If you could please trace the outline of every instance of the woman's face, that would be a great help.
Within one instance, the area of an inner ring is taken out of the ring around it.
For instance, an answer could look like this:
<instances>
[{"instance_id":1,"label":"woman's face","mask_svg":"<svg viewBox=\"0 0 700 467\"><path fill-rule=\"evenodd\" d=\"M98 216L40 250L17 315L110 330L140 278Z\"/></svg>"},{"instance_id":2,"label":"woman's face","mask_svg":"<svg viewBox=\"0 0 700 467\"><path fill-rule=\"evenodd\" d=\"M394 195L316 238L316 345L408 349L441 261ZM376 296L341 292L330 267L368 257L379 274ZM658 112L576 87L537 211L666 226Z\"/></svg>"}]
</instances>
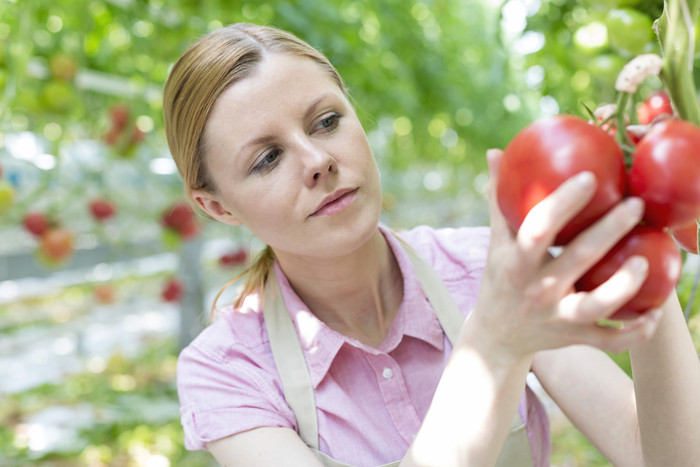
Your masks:
<instances>
[{"instance_id":1,"label":"woman's face","mask_svg":"<svg viewBox=\"0 0 700 467\"><path fill-rule=\"evenodd\" d=\"M305 256L335 256L349 253L369 239L376 230L381 210L381 192L377 166L363 129L351 104L328 72L311 59L287 54L268 54L251 75L223 92L213 108L205 129L206 157L207 169L217 188L215 193L193 191L193 198L214 218L233 225L243 224L277 252Z\"/></svg>"}]
</instances>

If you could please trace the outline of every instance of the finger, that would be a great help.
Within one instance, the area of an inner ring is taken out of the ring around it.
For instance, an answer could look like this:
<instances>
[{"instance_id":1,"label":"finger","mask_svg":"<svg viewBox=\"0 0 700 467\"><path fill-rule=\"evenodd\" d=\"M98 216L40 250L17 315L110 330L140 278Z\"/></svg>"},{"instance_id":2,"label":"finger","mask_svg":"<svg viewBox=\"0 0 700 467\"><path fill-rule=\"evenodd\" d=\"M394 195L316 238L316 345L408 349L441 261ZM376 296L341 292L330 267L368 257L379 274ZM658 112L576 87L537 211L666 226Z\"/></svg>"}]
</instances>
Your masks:
<instances>
[{"instance_id":1,"label":"finger","mask_svg":"<svg viewBox=\"0 0 700 467\"><path fill-rule=\"evenodd\" d=\"M644 210L644 203L640 198L629 197L609 211L606 215L580 234L566 246L556 260L549 263L546 267L546 274L561 278L562 287L567 287L575 283L583 274L597 263L603 256L639 222Z\"/></svg>"},{"instance_id":2,"label":"finger","mask_svg":"<svg viewBox=\"0 0 700 467\"><path fill-rule=\"evenodd\" d=\"M507 222L502 214L498 205L497 198L498 173L503 152L498 149L489 149L486 153L489 170L488 194L491 232L492 237L496 239L503 238L512 239L513 235Z\"/></svg>"},{"instance_id":3,"label":"finger","mask_svg":"<svg viewBox=\"0 0 700 467\"><path fill-rule=\"evenodd\" d=\"M594 195L596 183L595 178L591 172L584 171L568 179L543 200L533 207L525 218L516 235L519 250L524 257L529 257L533 261L541 261L547 250L553 243L556 236L569 221L587 204Z\"/></svg>"},{"instance_id":4,"label":"finger","mask_svg":"<svg viewBox=\"0 0 700 467\"><path fill-rule=\"evenodd\" d=\"M627 260L617 272L611 276L608 280L592 291L576 294L576 300L566 297L562 303L562 310L561 315L568 320L581 323L591 323L609 317L630 300L639 290L647 276L648 262L644 256L633 256Z\"/></svg>"},{"instance_id":5,"label":"finger","mask_svg":"<svg viewBox=\"0 0 700 467\"><path fill-rule=\"evenodd\" d=\"M623 326L619 328L614 328L606 326L596 326L590 329L589 340L589 344L607 351L617 353L639 344L649 341L658 328L662 315L662 310L661 309L651 310L630 321L625 322Z\"/></svg>"}]
</instances>

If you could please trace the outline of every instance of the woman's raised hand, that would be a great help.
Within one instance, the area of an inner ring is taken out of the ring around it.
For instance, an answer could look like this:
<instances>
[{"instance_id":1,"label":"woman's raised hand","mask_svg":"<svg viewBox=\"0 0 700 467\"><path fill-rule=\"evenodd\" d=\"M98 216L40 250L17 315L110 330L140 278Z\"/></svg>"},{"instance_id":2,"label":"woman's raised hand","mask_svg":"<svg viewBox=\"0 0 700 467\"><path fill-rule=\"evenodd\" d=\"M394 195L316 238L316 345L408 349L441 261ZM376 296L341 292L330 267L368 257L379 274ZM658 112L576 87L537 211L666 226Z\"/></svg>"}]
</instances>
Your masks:
<instances>
[{"instance_id":1,"label":"woman's raised hand","mask_svg":"<svg viewBox=\"0 0 700 467\"><path fill-rule=\"evenodd\" d=\"M610 316L636 293L646 277L647 263L644 257L631 257L618 272L592 292L574 292L573 286L578 278L604 256L607 251L639 222L643 213L643 202L636 198L627 198L563 248L560 254L553 258L549 250L558 231L584 207L593 196L596 182L592 174L585 172L571 178L530 211L516 234L511 231L500 211L496 199L498 167L502 154L501 150L488 150L487 155L490 173L489 192L492 236L479 299L470 319L475 320L488 329L483 335L486 343L495 345L492 350L513 357L529 356L538 351L578 344L589 344L608 351L620 351L650 338L659 322L660 311L649 312L617 328L598 325L599 320Z\"/></svg>"}]
</instances>

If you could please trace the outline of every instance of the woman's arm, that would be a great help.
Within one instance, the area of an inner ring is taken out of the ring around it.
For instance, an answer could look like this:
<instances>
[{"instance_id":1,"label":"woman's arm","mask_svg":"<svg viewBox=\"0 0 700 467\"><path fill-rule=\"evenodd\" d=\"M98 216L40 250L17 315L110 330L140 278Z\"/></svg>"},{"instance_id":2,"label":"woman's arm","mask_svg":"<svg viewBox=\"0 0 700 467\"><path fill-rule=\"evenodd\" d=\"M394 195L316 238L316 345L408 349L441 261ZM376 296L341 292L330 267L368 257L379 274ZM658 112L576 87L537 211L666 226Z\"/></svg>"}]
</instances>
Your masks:
<instances>
[{"instance_id":1,"label":"woman's arm","mask_svg":"<svg viewBox=\"0 0 700 467\"><path fill-rule=\"evenodd\" d=\"M591 346L572 346L564 348L540 352L534 358L533 371L546 391L576 428L616 467L637 467L644 466L638 428L636 405L632 380L603 352Z\"/></svg>"},{"instance_id":2,"label":"woman's arm","mask_svg":"<svg viewBox=\"0 0 700 467\"><path fill-rule=\"evenodd\" d=\"M303 442L295 431L289 428L275 427L262 427L239 433L235 435L207 443L207 447L212 454L222 467L266 467L273 466L296 467L322 467L321 463L307 446Z\"/></svg>"},{"instance_id":3,"label":"woman's arm","mask_svg":"<svg viewBox=\"0 0 700 467\"><path fill-rule=\"evenodd\" d=\"M663 317L658 330L650 341L630 349L634 382L604 353L592 347L575 346L538 353L533 361L533 370L545 389L571 421L599 450L614 466L696 466L700 457L700 365L676 296L672 294L663 307Z\"/></svg>"},{"instance_id":4,"label":"woman's arm","mask_svg":"<svg viewBox=\"0 0 700 467\"><path fill-rule=\"evenodd\" d=\"M507 435L525 385L525 380L530 367L530 357L526 355L519 358L501 358L497 352L492 353L484 350L478 339L479 329L467 323L462 331L441 379L426 417L401 466L483 466L495 464Z\"/></svg>"},{"instance_id":5,"label":"woman's arm","mask_svg":"<svg viewBox=\"0 0 700 467\"><path fill-rule=\"evenodd\" d=\"M650 341L630 348L630 353L636 398L640 433L644 458L647 466L668 465L681 467L697 466L700 462L700 364L676 295L672 294L664 305L664 314L659 328Z\"/></svg>"},{"instance_id":6,"label":"woman's arm","mask_svg":"<svg viewBox=\"0 0 700 467\"><path fill-rule=\"evenodd\" d=\"M640 317L621 330L597 326L599 319L610 315L636 293L646 276L645 261L630 261L608 281L590 293L571 293L574 282L596 262L628 231L640 221L642 206L636 200L616 206L600 221L573 240L557 258L549 258L548 249L557 233L590 199L594 191L596 181L583 178L569 180L531 211L516 234L511 233L498 209L495 196L500 151L489 151L491 218L492 231L489 254L478 301L465 323L425 419L402 465L467 466L493 465L497 459L518 405L533 358L538 351L584 343L608 350L619 351L649 339L658 323L658 314L651 314Z\"/></svg>"}]
</instances>

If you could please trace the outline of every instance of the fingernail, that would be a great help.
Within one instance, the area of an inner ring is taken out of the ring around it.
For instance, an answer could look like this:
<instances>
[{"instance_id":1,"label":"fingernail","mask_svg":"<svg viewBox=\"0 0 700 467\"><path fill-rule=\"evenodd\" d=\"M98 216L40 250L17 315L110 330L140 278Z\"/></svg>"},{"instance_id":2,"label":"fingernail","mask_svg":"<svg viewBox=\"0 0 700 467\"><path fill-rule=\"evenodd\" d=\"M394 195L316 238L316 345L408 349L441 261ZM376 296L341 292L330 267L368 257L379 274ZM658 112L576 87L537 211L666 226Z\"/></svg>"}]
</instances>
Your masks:
<instances>
[{"instance_id":1,"label":"fingernail","mask_svg":"<svg viewBox=\"0 0 700 467\"><path fill-rule=\"evenodd\" d=\"M491 162L500 155L500 150L493 148L486 150L486 156L488 161Z\"/></svg>"},{"instance_id":2,"label":"fingernail","mask_svg":"<svg viewBox=\"0 0 700 467\"><path fill-rule=\"evenodd\" d=\"M645 272L648 268L648 262L646 258L642 256L633 256L629 261L629 265L632 270L639 272Z\"/></svg>"},{"instance_id":3,"label":"fingernail","mask_svg":"<svg viewBox=\"0 0 700 467\"><path fill-rule=\"evenodd\" d=\"M625 200L625 204L628 210L637 217L641 217L644 211L644 203L642 199L634 197L630 197Z\"/></svg>"},{"instance_id":4,"label":"fingernail","mask_svg":"<svg viewBox=\"0 0 700 467\"><path fill-rule=\"evenodd\" d=\"M574 177L574 181L581 187L588 187L592 185L594 181L594 175L589 171L585 171L578 174Z\"/></svg>"},{"instance_id":5,"label":"fingernail","mask_svg":"<svg viewBox=\"0 0 700 467\"><path fill-rule=\"evenodd\" d=\"M654 323L658 322L661 318L662 314L663 313L661 309L656 309L650 312L650 318Z\"/></svg>"},{"instance_id":6,"label":"fingernail","mask_svg":"<svg viewBox=\"0 0 700 467\"><path fill-rule=\"evenodd\" d=\"M659 308L654 310L646 313L644 317L646 318L646 322L644 324L646 330L648 334L652 334L656 329L661 317L662 312Z\"/></svg>"}]
</instances>

